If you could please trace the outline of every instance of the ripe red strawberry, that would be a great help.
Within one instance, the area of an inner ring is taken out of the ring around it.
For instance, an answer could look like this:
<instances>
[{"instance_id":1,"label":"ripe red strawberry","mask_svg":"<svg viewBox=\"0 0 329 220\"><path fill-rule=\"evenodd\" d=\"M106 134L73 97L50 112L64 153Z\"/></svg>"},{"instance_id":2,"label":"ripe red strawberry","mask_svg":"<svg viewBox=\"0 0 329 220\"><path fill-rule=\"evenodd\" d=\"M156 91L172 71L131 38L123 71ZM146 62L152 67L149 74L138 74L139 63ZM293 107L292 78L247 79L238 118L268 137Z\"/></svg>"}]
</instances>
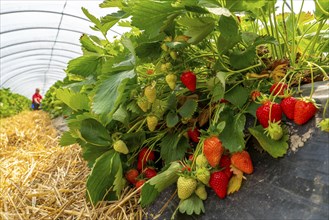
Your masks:
<instances>
[{"instance_id":1,"label":"ripe red strawberry","mask_svg":"<svg viewBox=\"0 0 329 220\"><path fill-rule=\"evenodd\" d=\"M155 72L153 71L155 70L149 69L147 70L147 74L151 75Z\"/></svg>"},{"instance_id":2,"label":"ripe red strawberry","mask_svg":"<svg viewBox=\"0 0 329 220\"><path fill-rule=\"evenodd\" d=\"M307 122L316 114L317 108L314 100L306 99L299 99L301 100L297 100L295 105L294 112L294 122L299 125L305 124Z\"/></svg>"},{"instance_id":3,"label":"ripe red strawberry","mask_svg":"<svg viewBox=\"0 0 329 220\"><path fill-rule=\"evenodd\" d=\"M214 136L208 138L204 141L204 145L203 152L208 161L208 162L212 167L216 167L218 165L222 155L224 151L224 149L221 142L218 137Z\"/></svg>"},{"instance_id":4,"label":"ripe red strawberry","mask_svg":"<svg viewBox=\"0 0 329 220\"><path fill-rule=\"evenodd\" d=\"M180 76L182 82L189 90L193 92L194 90L195 92L196 86L196 76L193 72L189 71L185 72L181 75L181 78Z\"/></svg>"},{"instance_id":5,"label":"ripe red strawberry","mask_svg":"<svg viewBox=\"0 0 329 220\"><path fill-rule=\"evenodd\" d=\"M137 189L142 187L143 185L146 181L142 179L142 180L137 181L137 184L136 182L135 186Z\"/></svg>"},{"instance_id":6,"label":"ripe red strawberry","mask_svg":"<svg viewBox=\"0 0 329 220\"><path fill-rule=\"evenodd\" d=\"M189 132L187 132L189 137L193 142L198 143L199 141L200 132L199 131L197 127L196 126L193 130L192 128L187 131Z\"/></svg>"},{"instance_id":7,"label":"ripe red strawberry","mask_svg":"<svg viewBox=\"0 0 329 220\"><path fill-rule=\"evenodd\" d=\"M261 125L265 128L267 128L269 124L269 121L273 122L277 122L281 120L282 115L282 111L280 105L276 103L268 101L264 103L264 104L257 108L256 113L257 118Z\"/></svg>"},{"instance_id":8,"label":"ripe red strawberry","mask_svg":"<svg viewBox=\"0 0 329 220\"><path fill-rule=\"evenodd\" d=\"M275 83L271 86L270 91L270 93L274 95L284 95L285 89L286 91L288 87L287 84L283 83Z\"/></svg>"},{"instance_id":9,"label":"ripe red strawberry","mask_svg":"<svg viewBox=\"0 0 329 220\"><path fill-rule=\"evenodd\" d=\"M233 154L231 158L231 163L237 168L243 172L247 174L251 174L253 171L253 166L249 153L246 151L241 151L243 152L238 152Z\"/></svg>"},{"instance_id":10,"label":"ripe red strawberry","mask_svg":"<svg viewBox=\"0 0 329 220\"><path fill-rule=\"evenodd\" d=\"M228 176L222 171L217 171L213 173L212 173L210 177L209 184L210 186L215 192L219 198L223 199L226 197L229 180Z\"/></svg>"},{"instance_id":11,"label":"ripe red strawberry","mask_svg":"<svg viewBox=\"0 0 329 220\"><path fill-rule=\"evenodd\" d=\"M137 180L136 178L138 177L139 173L136 169L131 169L127 171L125 175L126 178L130 183L135 184L136 184Z\"/></svg>"},{"instance_id":12,"label":"ripe red strawberry","mask_svg":"<svg viewBox=\"0 0 329 220\"><path fill-rule=\"evenodd\" d=\"M250 95L251 99L255 102L260 95L261 97L261 95L260 91L256 90L253 90Z\"/></svg>"},{"instance_id":13,"label":"ripe red strawberry","mask_svg":"<svg viewBox=\"0 0 329 220\"><path fill-rule=\"evenodd\" d=\"M157 174L156 170L152 167L147 167L143 172L143 173L145 177L145 178L150 179L157 175Z\"/></svg>"},{"instance_id":14,"label":"ripe red strawberry","mask_svg":"<svg viewBox=\"0 0 329 220\"><path fill-rule=\"evenodd\" d=\"M138 158L137 168L140 172L147 162L148 161L153 161L155 160L155 156L154 151L152 151L146 147L142 149L139 153Z\"/></svg>"},{"instance_id":15,"label":"ripe red strawberry","mask_svg":"<svg viewBox=\"0 0 329 220\"><path fill-rule=\"evenodd\" d=\"M182 167L182 172L187 171L185 172L190 172L191 170L190 166L186 165Z\"/></svg>"},{"instance_id":16,"label":"ripe red strawberry","mask_svg":"<svg viewBox=\"0 0 329 220\"><path fill-rule=\"evenodd\" d=\"M223 168L224 168L223 171L228 177L229 178L231 178L232 174L232 171L230 170L231 160L229 156L227 155L223 155L220 160L220 167Z\"/></svg>"},{"instance_id":17,"label":"ripe red strawberry","mask_svg":"<svg viewBox=\"0 0 329 220\"><path fill-rule=\"evenodd\" d=\"M293 120L294 118L294 113L295 105L297 101L294 97L286 97L288 98L284 98L281 102L280 105L283 112L286 116L289 119Z\"/></svg>"},{"instance_id":18,"label":"ripe red strawberry","mask_svg":"<svg viewBox=\"0 0 329 220\"><path fill-rule=\"evenodd\" d=\"M229 101L223 98L220 100L220 103L229 103Z\"/></svg>"}]
</instances>

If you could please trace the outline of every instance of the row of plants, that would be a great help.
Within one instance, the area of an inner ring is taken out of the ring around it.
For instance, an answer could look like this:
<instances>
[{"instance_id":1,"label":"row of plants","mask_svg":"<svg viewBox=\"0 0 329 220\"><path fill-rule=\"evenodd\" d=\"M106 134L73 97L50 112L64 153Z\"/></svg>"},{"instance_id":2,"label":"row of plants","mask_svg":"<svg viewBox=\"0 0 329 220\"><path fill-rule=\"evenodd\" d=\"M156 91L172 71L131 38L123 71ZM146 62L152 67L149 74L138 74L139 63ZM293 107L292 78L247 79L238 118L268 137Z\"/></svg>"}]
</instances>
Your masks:
<instances>
[{"instance_id":1,"label":"row of plants","mask_svg":"<svg viewBox=\"0 0 329 220\"><path fill-rule=\"evenodd\" d=\"M87 182L87 196L94 204L102 200L117 200L125 186L141 187L141 205L146 206L152 203L160 193L172 184L177 184L180 201L177 210L190 215L204 212L203 200L207 198L205 187L211 187L220 199L239 190L243 181L243 175L253 174L253 166L248 150L252 142L275 158L284 156L288 150L289 136L285 122L292 121L299 125L303 125L314 116L319 107L312 97L314 88L308 97L301 97L300 84L312 83L316 80L328 80L328 8L324 1L317 0L315 13L293 13L293 2L284 1L292 10L277 12L276 1L236 1L224 0L150 1L146 0L128 1L105 1L99 7L117 7L118 11L97 19L84 8L83 12L94 24L93 29L103 34L103 40L95 36L83 35L80 39L84 55L70 61L66 71L71 83L56 89L55 97L66 105L70 110L67 121L70 130L64 133L60 141L63 146L78 143L82 147L83 156L92 170ZM116 24L132 29L111 43L107 38L107 32ZM324 119L322 125L324 130L328 130L328 119Z\"/></svg>"},{"instance_id":2,"label":"row of plants","mask_svg":"<svg viewBox=\"0 0 329 220\"><path fill-rule=\"evenodd\" d=\"M9 88L1 88L0 91L0 118L3 118L13 116L25 110L29 110L31 106L31 100L30 100L24 96L11 92Z\"/></svg>"}]
</instances>

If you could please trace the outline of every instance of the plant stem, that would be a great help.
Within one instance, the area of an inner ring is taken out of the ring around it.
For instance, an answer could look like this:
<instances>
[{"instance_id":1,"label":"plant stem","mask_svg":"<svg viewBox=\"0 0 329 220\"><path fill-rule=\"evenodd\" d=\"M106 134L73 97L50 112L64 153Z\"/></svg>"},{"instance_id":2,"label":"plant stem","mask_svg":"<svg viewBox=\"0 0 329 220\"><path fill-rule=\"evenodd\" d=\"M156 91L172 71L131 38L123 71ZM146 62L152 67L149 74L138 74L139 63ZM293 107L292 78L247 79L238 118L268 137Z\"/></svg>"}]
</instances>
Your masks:
<instances>
[{"instance_id":1,"label":"plant stem","mask_svg":"<svg viewBox=\"0 0 329 220\"><path fill-rule=\"evenodd\" d=\"M312 64L309 62L307 62L310 67L311 77L311 83L312 83L311 87L310 98L312 98L314 91L314 78Z\"/></svg>"},{"instance_id":2,"label":"plant stem","mask_svg":"<svg viewBox=\"0 0 329 220\"><path fill-rule=\"evenodd\" d=\"M291 56L291 60L292 66L295 66L296 58L296 54L295 41L296 25L297 27L295 20L295 16L293 4L293 0L290 0L291 8L291 12L290 16L292 16L292 25L293 29L292 34L292 41Z\"/></svg>"},{"instance_id":3,"label":"plant stem","mask_svg":"<svg viewBox=\"0 0 329 220\"><path fill-rule=\"evenodd\" d=\"M312 62L308 62L317 67L318 67L323 74L325 79L323 80L329 80L329 77L323 68L315 63Z\"/></svg>"},{"instance_id":4,"label":"plant stem","mask_svg":"<svg viewBox=\"0 0 329 220\"><path fill-rule=\"evenodd\" d=\"M283 52L281 46L279 35L278 30L279 32L279 29L277 25L276 15L275 10L275 4L271 4L273 5L272 9L273 11L273 15L272 13L274 21L274 26L277 40L279 44L279 46L278 46L279 48L280 55L281 59L283 56Z\"/></svg>"},{"instance_id":5,"label":"plant stem","mask_svg":"<svg viewBox=\"0 0 329 220\"><path fill-rule=\"evenodd\" d=\"M325 104L322 118L324 119L326 115L326 111L328 107L329 103L329 97L326 101L326 104Z\"/></svg>"}]
</instances>

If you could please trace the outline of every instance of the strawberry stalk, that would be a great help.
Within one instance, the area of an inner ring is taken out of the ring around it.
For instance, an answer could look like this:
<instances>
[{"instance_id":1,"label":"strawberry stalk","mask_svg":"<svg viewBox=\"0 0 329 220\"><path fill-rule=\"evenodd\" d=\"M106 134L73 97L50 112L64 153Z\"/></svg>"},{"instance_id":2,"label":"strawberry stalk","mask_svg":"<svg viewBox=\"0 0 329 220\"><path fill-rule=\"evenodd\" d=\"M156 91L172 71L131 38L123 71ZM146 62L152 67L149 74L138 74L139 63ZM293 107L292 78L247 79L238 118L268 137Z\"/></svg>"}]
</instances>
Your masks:
<instances>
[{"instance_id":1,"label":"strawberry stalk","mask_svg":"<svg viewBox=\"0 0 329 220\"><path fill-rule=\"evenodd\" d=\"M311 87L310 98L311 100L314 92L314 78L312 64L308 62L307 62L310 68L311 76Z\"/></svg>"},{"instance_id":2,"label":"strawberry stalk","mask_svg":"<svg viewBox=\"0 0 329 220\"><path fill-rule=\"evenodd\" d=\"M324 107L322 118L325 119L326 115L326 111L328 107L329 103L329 98L328 100L327 98L326 103Z\"/></svg>"}]
</instances>

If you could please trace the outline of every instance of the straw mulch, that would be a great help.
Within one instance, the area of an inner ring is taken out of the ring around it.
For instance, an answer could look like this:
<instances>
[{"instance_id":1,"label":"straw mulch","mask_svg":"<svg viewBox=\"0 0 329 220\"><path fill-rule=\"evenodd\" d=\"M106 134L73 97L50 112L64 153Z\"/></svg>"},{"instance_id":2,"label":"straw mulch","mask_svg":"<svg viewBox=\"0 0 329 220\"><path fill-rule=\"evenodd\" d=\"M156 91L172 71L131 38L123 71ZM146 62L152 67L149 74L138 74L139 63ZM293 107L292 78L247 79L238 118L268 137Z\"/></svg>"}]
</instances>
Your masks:
<instances>
[{"instance_id":1,"label":"straw mulch","mask_svg":"<svg viewBox=\"0 0 329 220\"><path fill-rule=\"evenodd\" d=\"M85 185L86 179L90 171L87 167L80 154L80 147L76 145L68 147L60 147L58 143L59 139L59 135L53 126L47 113L40 111L35 112L24 112L18 115L8 118L0 119L0 219L73 219L142 219L143 211L138 204L138 193L131 189L127 188L120 199L114 202L103 202L94 207L86 200L86 189Z\"/></svg>"}]
</instances>

